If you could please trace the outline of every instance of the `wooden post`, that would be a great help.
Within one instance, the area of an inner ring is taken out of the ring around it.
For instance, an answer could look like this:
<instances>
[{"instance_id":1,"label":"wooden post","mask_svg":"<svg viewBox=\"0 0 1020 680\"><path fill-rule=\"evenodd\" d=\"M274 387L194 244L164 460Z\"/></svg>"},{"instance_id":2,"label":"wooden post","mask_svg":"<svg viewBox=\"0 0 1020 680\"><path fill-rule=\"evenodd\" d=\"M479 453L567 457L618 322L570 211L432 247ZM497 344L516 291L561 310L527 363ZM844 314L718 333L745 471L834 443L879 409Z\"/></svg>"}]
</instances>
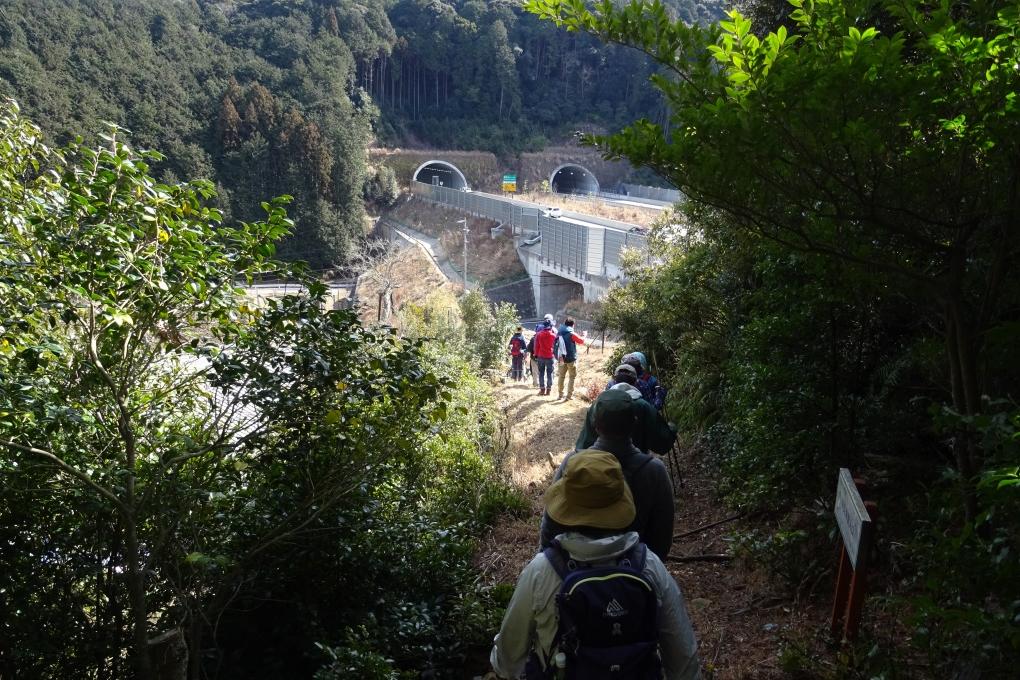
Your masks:
<instances>
[{"instance_id":1,"label":"wooden post","mask_svg":"<svg viewBox=\"0 0 1020 680\"><path fill-rule=\"evenodd\" d=\"M849 598L850 576L853 570L846 548L841 542L838 552L838 567L834 599L831 616L830 630L832 635L836 635L844 618L847 603Z\"/></svg>"},{"instance_id":2,"label":"wooden post","mask_svg":"<svg viewBox=\"0 0 1020 680\"><path fill-rule=\"evenodd\" d=\"M862 613L864 596L866 591L867 570L865 564L859 564L858 568L854 570L849 589L849 599L846 611L846 621L843 632L845 639L850 640L855 639L858 631ZM864 502L873 524L876 520L877 514L877 504L873 502ZM870 555L873 538L873 531L867 533L867 538L862 535L862 543L867 540L867 551Z\"/></svg>"},{"instance_id":3,"label":"wooden post","mask_svg":"<svg viewBox=\"0 0 1020 680\"><path fill-rule=\"evenodd\" d=\"M378 303L377 322L381 322L382 318L383 298L383 293L379 291L378 298Z\"/></svg>"},{"instance_id":4,"label":"wooden post","mask_svg":"<svg viewBox=\"0 0 1020 680\"><path fill-rule=\"evenodd\" d=\"M837 635L842 622L842 637L849 641L855 639L859 628L865 593L869 554L874 541L875 523L877 515L877 504L863 501L859 489L864 483L858 483L844 467L839 473L836 501L834 510L842 539L839 554L839 563L830 624L832 634Z\"/></svg>"}]
</instances>

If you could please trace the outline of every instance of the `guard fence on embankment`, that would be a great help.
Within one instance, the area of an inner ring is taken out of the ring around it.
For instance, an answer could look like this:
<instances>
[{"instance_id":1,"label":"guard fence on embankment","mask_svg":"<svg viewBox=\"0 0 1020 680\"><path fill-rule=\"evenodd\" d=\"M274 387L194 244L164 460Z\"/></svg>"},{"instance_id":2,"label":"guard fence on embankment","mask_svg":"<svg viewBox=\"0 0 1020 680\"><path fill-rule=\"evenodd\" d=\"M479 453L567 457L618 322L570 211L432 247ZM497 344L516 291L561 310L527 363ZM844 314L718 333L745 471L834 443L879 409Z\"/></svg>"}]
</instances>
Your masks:
<instances>
[{"instance_id":1,"label":"guard fence on embankment","mask_svg":"<svg viewBox=\"0 0 1020 680\"><path fill-rule=\"evenodd\" d=\"M624 249L647 250L647 238L635 231L636 225L603 218L586 216L582 218L552 217L543 214L542 206L484 193L459 190L439 185L412 182L410 187L413 194L431 202L454 208L471 215L496 220L508 226L514 235L541 234L540 256L544 262L565 270L575 277L597 276L615 278L621 275L621 254Z\"/></svg>"}]
</instances>

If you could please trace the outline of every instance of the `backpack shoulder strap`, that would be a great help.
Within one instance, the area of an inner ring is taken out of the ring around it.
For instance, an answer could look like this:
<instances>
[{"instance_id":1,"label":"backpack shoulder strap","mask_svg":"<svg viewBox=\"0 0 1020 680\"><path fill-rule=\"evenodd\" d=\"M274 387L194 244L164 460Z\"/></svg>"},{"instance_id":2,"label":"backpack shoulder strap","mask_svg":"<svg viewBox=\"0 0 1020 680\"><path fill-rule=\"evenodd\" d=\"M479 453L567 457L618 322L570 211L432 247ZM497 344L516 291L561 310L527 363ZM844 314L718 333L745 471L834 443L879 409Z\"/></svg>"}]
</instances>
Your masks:
<instances>
[{"instance_id":1,"label":"backpack shoulder strap","mask_svg":"<svg viewBox=\"0 0 1020 680\"><path fill-rule=\"evenodd\" d=\"M628 566L640 574L644 570L647 559L647 546L642 542L638 542L623 554L620 557L617 563L618 566Z\"/></svg>"},{"instance_id":2,"label":"backpack shoulder strap","mask_svg":"<svg viewBox=\"0 0 1020 680\"><path fill-rule=\"evenodd\" d=\"M558 540L554 539L548 547L543 550L543 554L553 567L560 579L565 580L570 571L567 563L568 559L568 555L565 550L560 544Z\"/></svg>"}]
</instances>

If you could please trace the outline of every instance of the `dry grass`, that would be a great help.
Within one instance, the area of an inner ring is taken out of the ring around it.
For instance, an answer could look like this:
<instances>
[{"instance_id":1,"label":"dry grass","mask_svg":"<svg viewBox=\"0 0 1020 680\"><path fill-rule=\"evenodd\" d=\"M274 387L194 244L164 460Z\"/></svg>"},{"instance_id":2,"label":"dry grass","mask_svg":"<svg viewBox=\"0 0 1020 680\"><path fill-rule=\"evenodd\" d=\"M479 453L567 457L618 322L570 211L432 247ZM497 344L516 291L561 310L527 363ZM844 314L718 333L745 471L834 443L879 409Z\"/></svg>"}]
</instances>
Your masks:
<instances>
[{"instance_id":1,"label":"dry grass","mask_svg":"<svg viewBox=\"0 0 1020 680\"><path fill-rule=\"evenodd\" d=\"M608 343L603 351L596 341L589 349L580 349L574 397L571 401L557 401L555 396L540 397L530 381L503 384L496 388L497 400L506 414L511 430L511 441L508 467L513 483L521 489L532 504L532 514L524 518L508 518L498 523L484 539L475 561L488 583L514 583L520 571L537 552L539 524L542 512L541 499L556 467L571 450L583 423L588 403L582 396L588 383L606 383L608 376L602 372L603 358L614 350Z\"/></svg>"},{"instance_id":2,"label":"dry grass","mask_svg":"<svg viewBox=\"0 0 1020 680\"><path fill-rule=\"evenodd\" d=\"M613 204L600 199L587 200L558 194L531 191L519 195L522 200L552 207L557 206L567 210L642 226L649 227L662 212L649 208Z\"/></svg>"},{"instance_id":3,"label":"dry grass","mask_svg":"<svg viewBox=\"0 0 1020 680\"><path fill-rule=\"evenodd\" d=\"M398 328L401 324L397 312L405 302L420 302L432 293L445 287L454 287L434 264L427 254L420 247L407 245L394 253L387 276L398 285L393 291L391 318L382 318L383 322ZM378 295L383 286L371 276L363 276L358 286L357 296L360 303L359 314L364 323L376 323L378 316Z\"/></svg>"},{"instance_id":4,"label":"dry grass","mask_svg":"<svg viewBox=\"0 0 1020 680\"><path fill-rule=\"evenodd\" d=\"M502 234L493 239L489 231L499 223L489 219L468 217L469 232L468 237L469 277L484 284L523 277L526 273L517 254L511 237ZM441 246L455 269L462 271L463 233L457 220L464 219L464 214L454 209L434 205L415 197L402 203L388 214L393 218L417 230L439 239Z\"/></svg>"}]
</instances>

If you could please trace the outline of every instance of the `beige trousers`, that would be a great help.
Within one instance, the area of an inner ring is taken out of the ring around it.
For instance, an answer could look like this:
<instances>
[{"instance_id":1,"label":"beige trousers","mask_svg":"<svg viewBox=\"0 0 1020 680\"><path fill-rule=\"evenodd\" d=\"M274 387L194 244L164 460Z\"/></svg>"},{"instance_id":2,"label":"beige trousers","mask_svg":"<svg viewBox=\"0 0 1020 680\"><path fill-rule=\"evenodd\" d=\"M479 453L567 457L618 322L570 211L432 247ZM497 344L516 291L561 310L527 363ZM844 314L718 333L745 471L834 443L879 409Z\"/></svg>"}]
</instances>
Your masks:
<instances>
[{"instance_id":1,"label":"beige trousers","mask_svg":"<svg viewBox=\"0 0 1020 680\"><path fill-rule=\"evenodd\" d=\"M564 378L569 377L566 395L568 398L572 396L576 374L576 361L568 363L564 361L557 364L557 377L558 397L564 397Z\"/></svg>"}]
</instances>

